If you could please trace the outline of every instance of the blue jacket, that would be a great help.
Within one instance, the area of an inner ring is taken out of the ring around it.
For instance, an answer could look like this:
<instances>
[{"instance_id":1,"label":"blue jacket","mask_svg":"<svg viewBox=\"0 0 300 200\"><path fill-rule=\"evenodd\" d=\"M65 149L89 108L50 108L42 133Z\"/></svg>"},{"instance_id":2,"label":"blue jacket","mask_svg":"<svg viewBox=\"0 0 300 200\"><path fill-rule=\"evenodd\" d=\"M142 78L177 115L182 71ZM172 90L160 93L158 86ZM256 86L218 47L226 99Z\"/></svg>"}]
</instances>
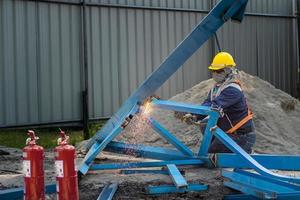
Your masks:
<instances>
[{"instance_id":1,"label":"blue jacket","mask_svg":"<svg viewBox=\"0 0 300 200\"><path fill-rule=\"evenodd\" d=\"M211 93L210 91L207 98L202 104L203 106L207 106L211 107L212 105L217 107L221 107L223 109L224 115L224 116L219 118L217 124L222 130L226 132L227 131L232 127L231 123L234 126L236 124L248 115L248 108L245 97L242 91L234 87L229 86L222 91L219 96L218 96L213 100L211 101ZM254 121L250 120L244 124L241 128L239 128L237 132L247 130L254 131L254 127L253 122Z\"/></svg>"}]
</instances>

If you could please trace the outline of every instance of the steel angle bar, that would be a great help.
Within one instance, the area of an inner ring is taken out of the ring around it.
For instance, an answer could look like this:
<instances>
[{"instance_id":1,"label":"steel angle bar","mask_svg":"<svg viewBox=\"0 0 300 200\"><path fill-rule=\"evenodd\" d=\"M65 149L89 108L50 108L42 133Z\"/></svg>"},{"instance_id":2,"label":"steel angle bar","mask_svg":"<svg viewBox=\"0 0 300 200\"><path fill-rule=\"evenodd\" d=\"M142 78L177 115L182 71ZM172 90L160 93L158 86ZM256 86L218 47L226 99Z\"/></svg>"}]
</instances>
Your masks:
<instances>
[{"instance_id":1,"label":"steel angle bar","mask_svg":"<svg viewBox=\"0 0 300 200\"><path fill-rule=\"evenodd\" d=\"M285 181L291 182L300 183L300 178L288 177L290 176L279 175L267 169L261 165L247 153L238 145L225 133L220 129L216 127L212 132L221 142L233 152L240 156L240 158L244 161L253 169L262 175L270 178L279 179Z\"/></svg>"},{"instance_id":2,"label":"steel angle bar","mask_svg":"<svg viewBox=\"0 0 300 200\"><path fill-rule=\"evenodd\" d=\"M176 186L163 185L159 186L150 186L146 188L148 194L156 195L158 194L175 193L183 193L191 191L204 191L208 189L208 187L207 185L197 184L190 184L185 188L176 188Z\"/></svg>"},{"instance_id":3,"label":"steel angle bar","mask_svg":"<svg viewBox=\"0 0 300 200\"><path fill-rule=\"evenodd\" d=\"M200 165L204 162L198 159L192 159L190 160L181 160L163 161L145 162L139 162L121 163L102 164L95 164L91 165L91 170L107 170L118 169L135 168L154 167L161 167L165 166L169 164L182 165Z\"/></svg>"},{"instance_id":4,"label":"steel angle bar","mask_svg":"<svg viewBox=\"0 0 300 200\"><path fill-rule=\"evenodd\" d=\"M241 191L241 192L245 191L245 195L237 195L235 198L235 195L230 195L223 199L241 199L241 200L245 199L249 200L248 199L252 200L252 199L256 200L257 199L267 199L286 200L299 200L300 198L300 194L299 192L285 193L275 193L277 194L273 196L269 196L268 193L264 192L260 189L256 188L256 189L249 187L248 186L244 187L243 184L239 184L232 182L225 182L224 185L236 190Z\"/></svg>"},{"instance_id":5,"label":"steel angle bar","mask_svg":"<svg viewBox=\"0 0 300 200\"><path fill-rule=\"evenodd\" d=\"M202 157L206 157L208 153L211 143L213 135L211 131L211 128L215 126L216 126L217 122L219 118L219 114L216 112L212 112L209 116L209 118L204 134L201 144L200 148L199 149L198 155Z\"/></svg>"},{"instance_id":6,"label":"steel angle bar","mask_svg":"<svg viewBox=\"0 0 300 200\"><path fill-rule=\"evenodd\" d=\"M254 159L263 166L268 169L286 170L295 171L300 171L300 155L282 155L262 154L251 154L251 157ZM247 162L240 158L240 156L236 154L224 153L217 153L213 159L212 159L216 167L225 168L250 168L250 167Z\"/></svg>"},{"instance_id":7,"label":"steel angle bar","mask_svg":"<svg viewBox=\"0 0 300 200\"><path fill-rule=\"evenodd\" d=\"M282 191L283 192L290 192L299 191L300 193L300 185L283 181L281 180L270 178L263 176L262 175L250 172L239 169L234 169L234 172L241 175L246 176L253 178L257 179L255 180L259 180L263 181L263 184L267 184L265 182L269 183L274 184L274 188L275 187L278 189L280 189L281 186L283 188ZM275 190L279 192L281 191Z\"/></svg>"},{"instance_id":8,"label":"steel angle bar","mask_svg":"<svg viewBox=\"0 0 300 200\"><path fill-rule=\"evenodd\" d=\"M259 200L260 198L255 197L251 195L245 194L238 194L236 195L228 195L224 196L223 200ZM276 199L279 200L298 200L300 199L300 195L298 194L278 194Z\"/></svg>"},{"instance_id":9,"label":"steel angle bar","mask_svg":"<svg viewBox=\"0 0 300 200\"><path fill-rule=\"evenodd\" d=\"M244 171L240 171L236 172L234 171L222 170L222 175L227 178L228 178L233 181L239 183L246 185L251 185L249 186L257 187L263 190L275 192L279 193L286 192L293 192L298 191L296 190L300 187L289 183L278 180L272 179L256 174Z\"/></svg>"},{"instance_id":10,"label":"steel angle bar","mask_svg":"<svg viewBox=\"0 0 300 200\"><path fill-rule=\"evenodd\" d=\"M118 186L117 184L113 183L114 184L107 185L105 186L100 194L97 199L98 200L112 200L114 195L117 190Z\"/></svg>"},{"instance_id":11,"label":"steel angle bar","mask_svg":"<svg viewBox=\"0 0 300 200\"><path fill-rule=\"evenodd\" d=\"M123 154L130 155L137 157L149 158L159 160L183 160L195 158L195 156L193 157L184 155L184 154L177 150L173 149L166 148L153 146L140 145L134 144L130 144L112 141L107 146L104 150L105 151L106 151Z\"/></svg>"},{"instance_id":12,"label":"steel angle bar","mask_svg":"<svg viewBox=\"0 0 300 200\"><path fill-rule=\"evenodd\" d=\"M107 144L113 140L123 129L119 126L117 127L100 143L98 141L95 143L93 145L89 150L88 154L85 157L79 169L79 170L82 174L86 174L88 169L88 168L99 153L105 148Z\"/></svg>"},{"instance_id":13,"label":"steel angle bar","mask_svg":"<svg viewBox=\"0 0 300 200\"><path fill-rule=\"evenodd\" d=\"M259 200L259 198L246 194L235 194L233 195L225 195L223 198L223 200Z\"/></svg>"},{"instance_id":14,"label":"steel angle bar","mask_svg":"<svg viewBox=\"0 0 300 200\"><path fill-rule=\"evenodd\" d=\"M171 144L184 154L191 157L193 156L193 152L185 145L181 142L172 134L155 120L153 118L149 117L148 119L149 123L153 129L169 142Z\"/></svg>"},{"instance_id":15,"label":"steel angle bar","mask_svg":"<svg viewBox=\"0 0 300 200\"><path fill-rule=\"evenodd\" d=\"M167 167L170 175L174 184L175 184L176 188L180 188L187 187L187 185L188 185L186 181L176 166L177 165L172 164L168 164Z\"/></svg>"},{"instance_id":16,"label":"steel angle bar","mask_svg":"<svg viewBox=\"0 0 300 200\"><path fill-rule=\"evenodd\" d=\"M121 169L120 174L156 174L169 175L169 172L166 170L140 170L128 169L130 170L124 169L126 170L122 170Z\"/></svg>"},{"instance_id":17,"label":"steel angle bar","mask_svg":"<svg viewBox=\"0 0 300 200\"><path fill-rule=\"evenodd\" d=\"M276 199L277 197L277 193L272 191L267 191L256 187L248 186L250 185L245 185L240 183L232 182L224 182L224 185L230 188L241 192L247 194L254 196L260 199Z\"/></svg>"},{"instance_id":18,"label":"steel angle bar","mask_svg":"<svg viewBox=\"0 0 300 200\"><path fill-rule=\"evenodd\" d=\"M22 187L18 187L20 188L14 188L10 189L0 190L0 199L3 200L10 200L23 198L24 192L24 188ZM45 187L45 193L47 194L51 194L56 192L56 184L47 184Z\"/></svg>"},{"instance_id":19,"label":"steel angle bar","mask_svg":"<svg viewBox=\"0 0 300 200\"><path fill-rule=\"evenodd\" d=\"M191 113L204 115L208 115L212 112L213 112L210 107L183 103L176 102L164 100L160 100L154 99L156 100L151 101L151 107L154 108L159 108L167 110L171 110L175 111L186 112Z\"/></svg>"}]
</instances>

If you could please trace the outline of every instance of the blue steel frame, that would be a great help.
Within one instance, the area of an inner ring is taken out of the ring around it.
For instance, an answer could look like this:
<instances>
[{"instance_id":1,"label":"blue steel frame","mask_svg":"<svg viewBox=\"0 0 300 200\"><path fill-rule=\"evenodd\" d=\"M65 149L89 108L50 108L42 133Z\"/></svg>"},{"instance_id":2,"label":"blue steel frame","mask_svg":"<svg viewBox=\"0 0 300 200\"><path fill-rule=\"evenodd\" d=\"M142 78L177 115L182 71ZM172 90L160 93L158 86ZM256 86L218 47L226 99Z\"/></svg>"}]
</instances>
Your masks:
<instances>
[{"instance_id":1,"label":"blue steel frame","mask_svg":"<svg viewBox=\"0 0 300 200\"><path fill-rule=\"evenodd\" d=\"M103 188L100 194L97 199L98 200L112 200L114 195L117 190L118 186L116 183L112 183L114 184L107 185Z\"/></svg>"},{"instance_id":2,"label":"blue steel frame","mask_svg":"<svg viewBox=\"0 0 300 200\"><path fill-rule=\"evenodd\" d=\"M300 170L299 162L300 156L266 155L249 155L240 147L224 132L216 126L219 116L219 112L208 107L194 105L183 103L179 103L162 100L152 99L150 105L153 110L157 108L191 113L205 115L209 116L209 120L203 140L198 152L198 154L194 154L191 150L175 137L155 120L147 115L144 116L153 129L178 150L166 149L159 147L148 147L142 146L145 156L145 149L149 148L147 152L148 156L163 161L147 162L125 163L99 164L90 165L92 170L123 169L129 168L160 167L167 166L168 169L175 186L161 186L148 188L150 194L158 194L172 192L178 192L189 191L194 187L199 188L195 186L190 187L185 180L176 167L176 165L207 165L226 168L226 167L235 168L244 168L253 169L261 174L258 175L237 170L233 174L229 172L223 171L223 176L233 179L233 181L224 183L225 186L241 191L255 198L266 198L273 199L279 196L283 198L298 196L300 192L300 187L287 182L300 183L300 179L298 178L280 175L274 173L268 169ZM212 156L208 154L208 150L213 134L234 153L228 154L216 154ZM170 155L176 155L182 159L175 160L171 159L165 160L160 157L155 156L153 152L159 152L168 158L168 152L174 152ZM116 152L126 150L126 144L112 142L115 146L119 145L119 149L113 148ZM139 154L142 154L138 149L128 145ZM165 152L160 152L161 150L165 150ZM183 191L182 187L186 187Z\"/></svg>"},{"instance_id":3,"label":"blue steel frame","mask_svg":"<svg viewBox=\"0 0 300 200\"><path fill-rule=\"evenodd\" d=\"M82 174L86 174L93 161L96 157L122 130L122 126L126 120L130 115L134 115L139 111L140 105L156 91L167 80L204 44L227 20L232 19L241 21L244 15L245 8L247 4L248 0L221 0L198 25L194 29L171 53L163 62L141 85L126 101L123 105L111 118L104 126L88 143L89 151L82 163L79 170ZM208 139L203 147L200 154L204 155L209 145L209 135L206 133Z\"/></svg>"},{"instance_id":4,"label":"blue steel frame","mask_svg":"<svg viewBox=\"0 0 300 200\"><path fill-rule=\"evenodd\" d=\"M168 166L169 172L176 186L170 186L148 187L150 194L157 194L169 192L184 192L192 190L203 190L207 189L207 185L187 185L186 188L180 188L187 184L175 165L193 165L200 166L202 165L220 167L243 168L247 168L255 170L259 175L236 170L234 173L223 172L224 176L230 178L232 182L226 182L225 185L245 193L231 198L244 198L249 196L253 199L260 198L275 198L279 197L283 199L298 197L300 189L292 187L294 183L300 184L300 178L278 175L268 169L277 169L300 170L300 156L289 156L285 157L277 155L249 155L239 146L224 132L216 126L218 119L220 115L218 111L207 107L181 103L152 99L150 105L153 108L158 108L204 115L210 116L208 122L200 147L197 153L193 152L166 129L152 118L148 116L144 116L153 129L177 149L177 150L158 147L153 147L138 145L126 144L112 141L116 136L120 134L125 127L130 121L133 115L144 112L141 108L161 85L174 73L229 19L242 20L248 0L221 0L211 11L194 29L174 50L163 62L126 101L123 105L91 140L88 145L90 148L79 169L82 174L86 174L89 169L94 170L119 169L146 167L163 167ZM160 161L148 162L124 163L100 164L93 164L95 157L104 149L110 151L155 159ZM232 154L219 154L212 156L207 153L213 136L217 138L234 153ZM260 187L263 181L266 187Z\"/></svg>"}]
</instances>

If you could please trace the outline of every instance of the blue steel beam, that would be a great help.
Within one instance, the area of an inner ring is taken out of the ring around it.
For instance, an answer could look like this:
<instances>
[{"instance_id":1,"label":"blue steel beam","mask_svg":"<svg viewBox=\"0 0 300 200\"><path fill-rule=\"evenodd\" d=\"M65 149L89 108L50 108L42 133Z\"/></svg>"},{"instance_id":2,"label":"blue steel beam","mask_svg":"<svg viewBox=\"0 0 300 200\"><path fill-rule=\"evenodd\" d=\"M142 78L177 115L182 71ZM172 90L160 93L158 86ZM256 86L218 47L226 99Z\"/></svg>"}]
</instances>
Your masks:
<instances>
[{"instance_id":1,"label":"blue steel beam","mask_svg":"<svg viewBox=\"0 0 300 200\"><path fill-rule=\"evenodd\" d=\"M179 188L179 189L174 186L165 185L157 186L150 186L146 188L146 189L149 195L150 194L155 195L159 194L174 193L183 193L191 191L203 191L208 189L208 187L207 185L197 184L190 184L185 188Z\"/></svg>"},{"instance_id":2,"label":"blue steel beam","mask_svg":"<svg viewBox=\"0 0 300 200\"><path fill-rule=\"evenodd\" d=\"M193 152L186 146L182 143L166 129L155 120L153 118L149 117L148 119L149 123L153 129L169 142L171 144L184 154L188 156L193 157Z\"/></svg>"},{"instance_id":3,"label":"blue steel beam","mask_svg":"<svg viewBox=\"0 0 300 200\"><path fill-rule=\"evenodd\" d=\"M236 194L234 195L225 195L223 198L223 200L258 200L260 199L253 196L245 194Z\"/></svg>"},{"instance_id":4,"label":"blue steel beam","mask_svg":"<svg viewBox=\"0 0 300 200\"><path fill-rule=\"evenodd\" d=\"M85 157L79 169L79 170L82 174L86 174L89 168L93 161L96 157L106 146L109 143L122 131L122 128L119 126L117 126L101 143L97 141L96 141L90 149L88 153Z\"/></svg>"},{"instance_id":5,"label":"blue steel beam","mask_svg":"<svg viewBox=\"0 0 300 200\"><path fill-rule=\"evenodd\" d=\"M277 197L277 193L272 191L267 191L260 188L255 187L247 185L241 183L229 182L224 182L224 185L230 188L244 193L247 194L254 196L260 199L276 199Z\"/></svg>"},{"instance_id":6,"label":"blue steel beam","mask_svg":"<svg viewBox=\"0 0 300 200\"><path fill-rule=\"evenodd\" d=\"M145 162L140 162L124 163L120 163L102 164L94 164L89 168L92 170L110 170L117 169L136 168L155 167L163 167L169 164L182 165L200 165L204 162L198 159L192 159L190 160L181 160L163 161Z\"/></svg>"},{"instance_id":7,"label":"blue steel beam","mask_svg":"<svg viewBox=\"0 0 300 200\"><path fill-rule=\"evenodd\" d=\"M276 187L276 191L281 192L289 192L300 191L300 185L294 184L276 179L266 177L259 174L253 173L239 169L234 169L234 173L237 174L241 175L239 176L244 176L248 177L248 180L242 182L244 182L244 183L248 181L249 183L251 179L257 179L254 181L256 181L260 180L263 185L268 185L272 184ZM282 191L279 190L281 189ZM272 186L271 187L272 189Z\"/></svg>"},{"instance_id":8,"label":"blue steel beam","mask_svg":"<svg viewBox=\"0 0 300 200\"><path fill-rule=\"evenodd\" d=\"M199 150L198 155L202 157L207 157L208 152L210 147L213 135L211 131L211 128L215 126L216 126L217 122L219 118L219 113L216 112L212 112L209 116L209 118L204 134Z\"/></svg>"},{"instance_id":9,"label":"blue steel beam","mask_svg":"<svg viewBox=\"0 0 300 200\"><path fill-rule=\"evenodd\" d=\"M295 171L299 171L300 169L300 155L282 155L262 154L253 154L250 156L263 166L268 169L286 170ZM213 159L213 163L216 167L223 168L251 168L251 166L246 162L242 159L241 159L239 155L235 154L223 153L217 153Z\"/></svg>"},{"instance_id":10,"label":"blue steel beam","mask_svg":"<svg viewBox=\"0 0 300 200\"><path fill-rule=\"evenodd\" d=\"M241 159L245 162L253 169L262 175L270 178L279 179L285 181L291 182L300 183L300 178L296 178L277 174L267 169L261 165L247 153L238 145L225 133L219 128L215 127L213 131L212 131L215 136L228 148L233 152L240 156Z\"/></svg>"},{"instance_id":11,"label":"blue steel beam","mask_svg":"<svg viewBox=\"0 0 300 200\"><path fill-rule=\"evenodd\" d=\"M182 188L188 186L187 182L186 181L176 166L177 165L172 164L168 164L167 167L174 184L175 184L176 188Z\"/></svg>"},{"instance_id":12,"label":"blue steel beam","mask_svg":"<svg viewBox=\"0 0 300 200\"><path fill-rule=\"evenodd\" d=\"M114 184L107 185L105 186L100 194L97 199L98 200L112 200L114 195L117 190L118 186L117 184L113 183Z\"/></svg>"},{"instance_id":13,"label":"blue steel beam","mask_svg":"<svg viewBox=\"0 0 300 200\"><path fill-rule=\"evenodd\" d=\"M184 103L175 102L166 100L161 100L153 99L155 100L151 101L151 108L158 108L168 110L170 110L182 112L194 113L195 114L208 115L212 112L213 112L210 107L197 105L190 104Z\"/></svg>"},{"instance_id":14,"label":"blue steel beam","mask_svg":"<svg viewBox=\"0 0 300 200\"><path fill-rule=\"evenodd\" d=\"M252 185L259 188L263 190L279 193L300 191L300 187L289 183L274 179L272 179L262 176L261 175L239 170L240 171L234 171L222 170L222 175L227 178L235 182L240 183L246 185Z\"/></svg>"},{"instance_id":15,"label":"blue steel beam","mask_svg":"<svg viewBox=\"0 0 300 200\"><path fill-rule=\"evenodd\" d=\"M238 194L236 195L228 195L224 196L223 200L258 200L261 199L250 195L244 194ZM298 200L300 199L300 195L298 194L278 194L277 196L277 200Z\"/></svg>"},{"instance_id":16,"label":"blue steel beam","mask_svg":"<svg viewBox=\"0 0 300 200\"><path fill-rule=\"evenodd\" d=\"M150 169L144 170L138 170L130 169L128 170L124 169L126 170L122 170L121 169L120 174L156 174L169 175L169 172L166 170L148 170Z\"/></svg>"},{"instance_id":17,"label":"blue steel beam","mask_svg":"<svg viewBox=\"0 0 300 200\"><path fill-rule=\"evenodd\" d=\"M193 158L197 158L195 157L187 156L180 152L176 150L167 148L152 146L140 145L134 144L130 144L112 141L107 146L104 150L107 151L115 153L130 155L137 157L147 158L159 160L184 160Z\"/></svg>"},{"instance_id":18,"label":"blue steel beam","mask_svg":"<svg viewBox=\"0 0 300 200\"><path fill-rule=\"evenodd\" d=\"M0 190L0 199L3 200L11 200L23 198L24 192L24 188L22 187L18 187L20 188L14 188L10 189ZM45 193L47 194L51 194L56 192L56 184L47 184L45 187Z\"/></svg>"},{"instance_id":19,"label":"blue steel beam","mask_svg":"<svg viewBox=\"0 0 300 200\"><path fill-rule=\"evenodd\" d=\"M85 172L88 168L91 162L85 162L88 161L92 161L95 157L94 155L98 154L101 150L98 149L104 148L108 144L102 143L101 148L99 148L97 142L102 136L113 138L111 134L115 135L114 132L126 118L131 114L135 114L138 110L137 106L144 102L149 96L153 95L158 88L162 86L164 82L170 78L196 51L225 23L227 19L233 17L235 18L243 12L248 0L221 0L209 13L194 29L171 53L162 63L139 87L125 102L122 107L118 110L104 126L101 130L97 132L87 145L88 148L93 146L85 158L80 171ZM226 13L226 20L224 17L224 13ZM97 144L95 147L94 144Z\"/></svg>"}]
</instances>

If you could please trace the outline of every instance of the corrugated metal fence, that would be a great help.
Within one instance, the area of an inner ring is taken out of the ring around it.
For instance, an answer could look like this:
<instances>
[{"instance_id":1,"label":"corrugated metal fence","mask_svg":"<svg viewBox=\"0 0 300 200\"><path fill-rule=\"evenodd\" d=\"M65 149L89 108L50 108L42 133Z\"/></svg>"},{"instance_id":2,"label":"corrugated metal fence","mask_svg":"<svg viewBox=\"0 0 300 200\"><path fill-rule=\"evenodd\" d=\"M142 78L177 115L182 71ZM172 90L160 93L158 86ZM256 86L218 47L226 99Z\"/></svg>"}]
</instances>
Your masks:
<instances>
[{"instance_id":1,"label":"corrugated metal fence","mask_svg":"<svg viewBox=\"0 0 300 200\"><path fill-rule=\"evenodd\" d=\"M139 84L154 70L169 53L207 13L217 1L209 0L88 0L84 3L76 0L62 1L53 1L49 0L42 2L30 0L0 0L0 127L34 124L64 122L81 122L83 117L82 110L82 91L88 88L89 119L96 119L110 116ZM222 49L230 52L235 56L240 68L252 74L259 76L292 95L296 95L296 84L298 80L298 37L296 13L296 4L294 0L249 0L246 17L242 24L228 23L219 30L218 34ZM207 67L216 51L215 40L211 39L157 92L166 99L188 88L209 77Z\"/></svg>"}]
</instances>

